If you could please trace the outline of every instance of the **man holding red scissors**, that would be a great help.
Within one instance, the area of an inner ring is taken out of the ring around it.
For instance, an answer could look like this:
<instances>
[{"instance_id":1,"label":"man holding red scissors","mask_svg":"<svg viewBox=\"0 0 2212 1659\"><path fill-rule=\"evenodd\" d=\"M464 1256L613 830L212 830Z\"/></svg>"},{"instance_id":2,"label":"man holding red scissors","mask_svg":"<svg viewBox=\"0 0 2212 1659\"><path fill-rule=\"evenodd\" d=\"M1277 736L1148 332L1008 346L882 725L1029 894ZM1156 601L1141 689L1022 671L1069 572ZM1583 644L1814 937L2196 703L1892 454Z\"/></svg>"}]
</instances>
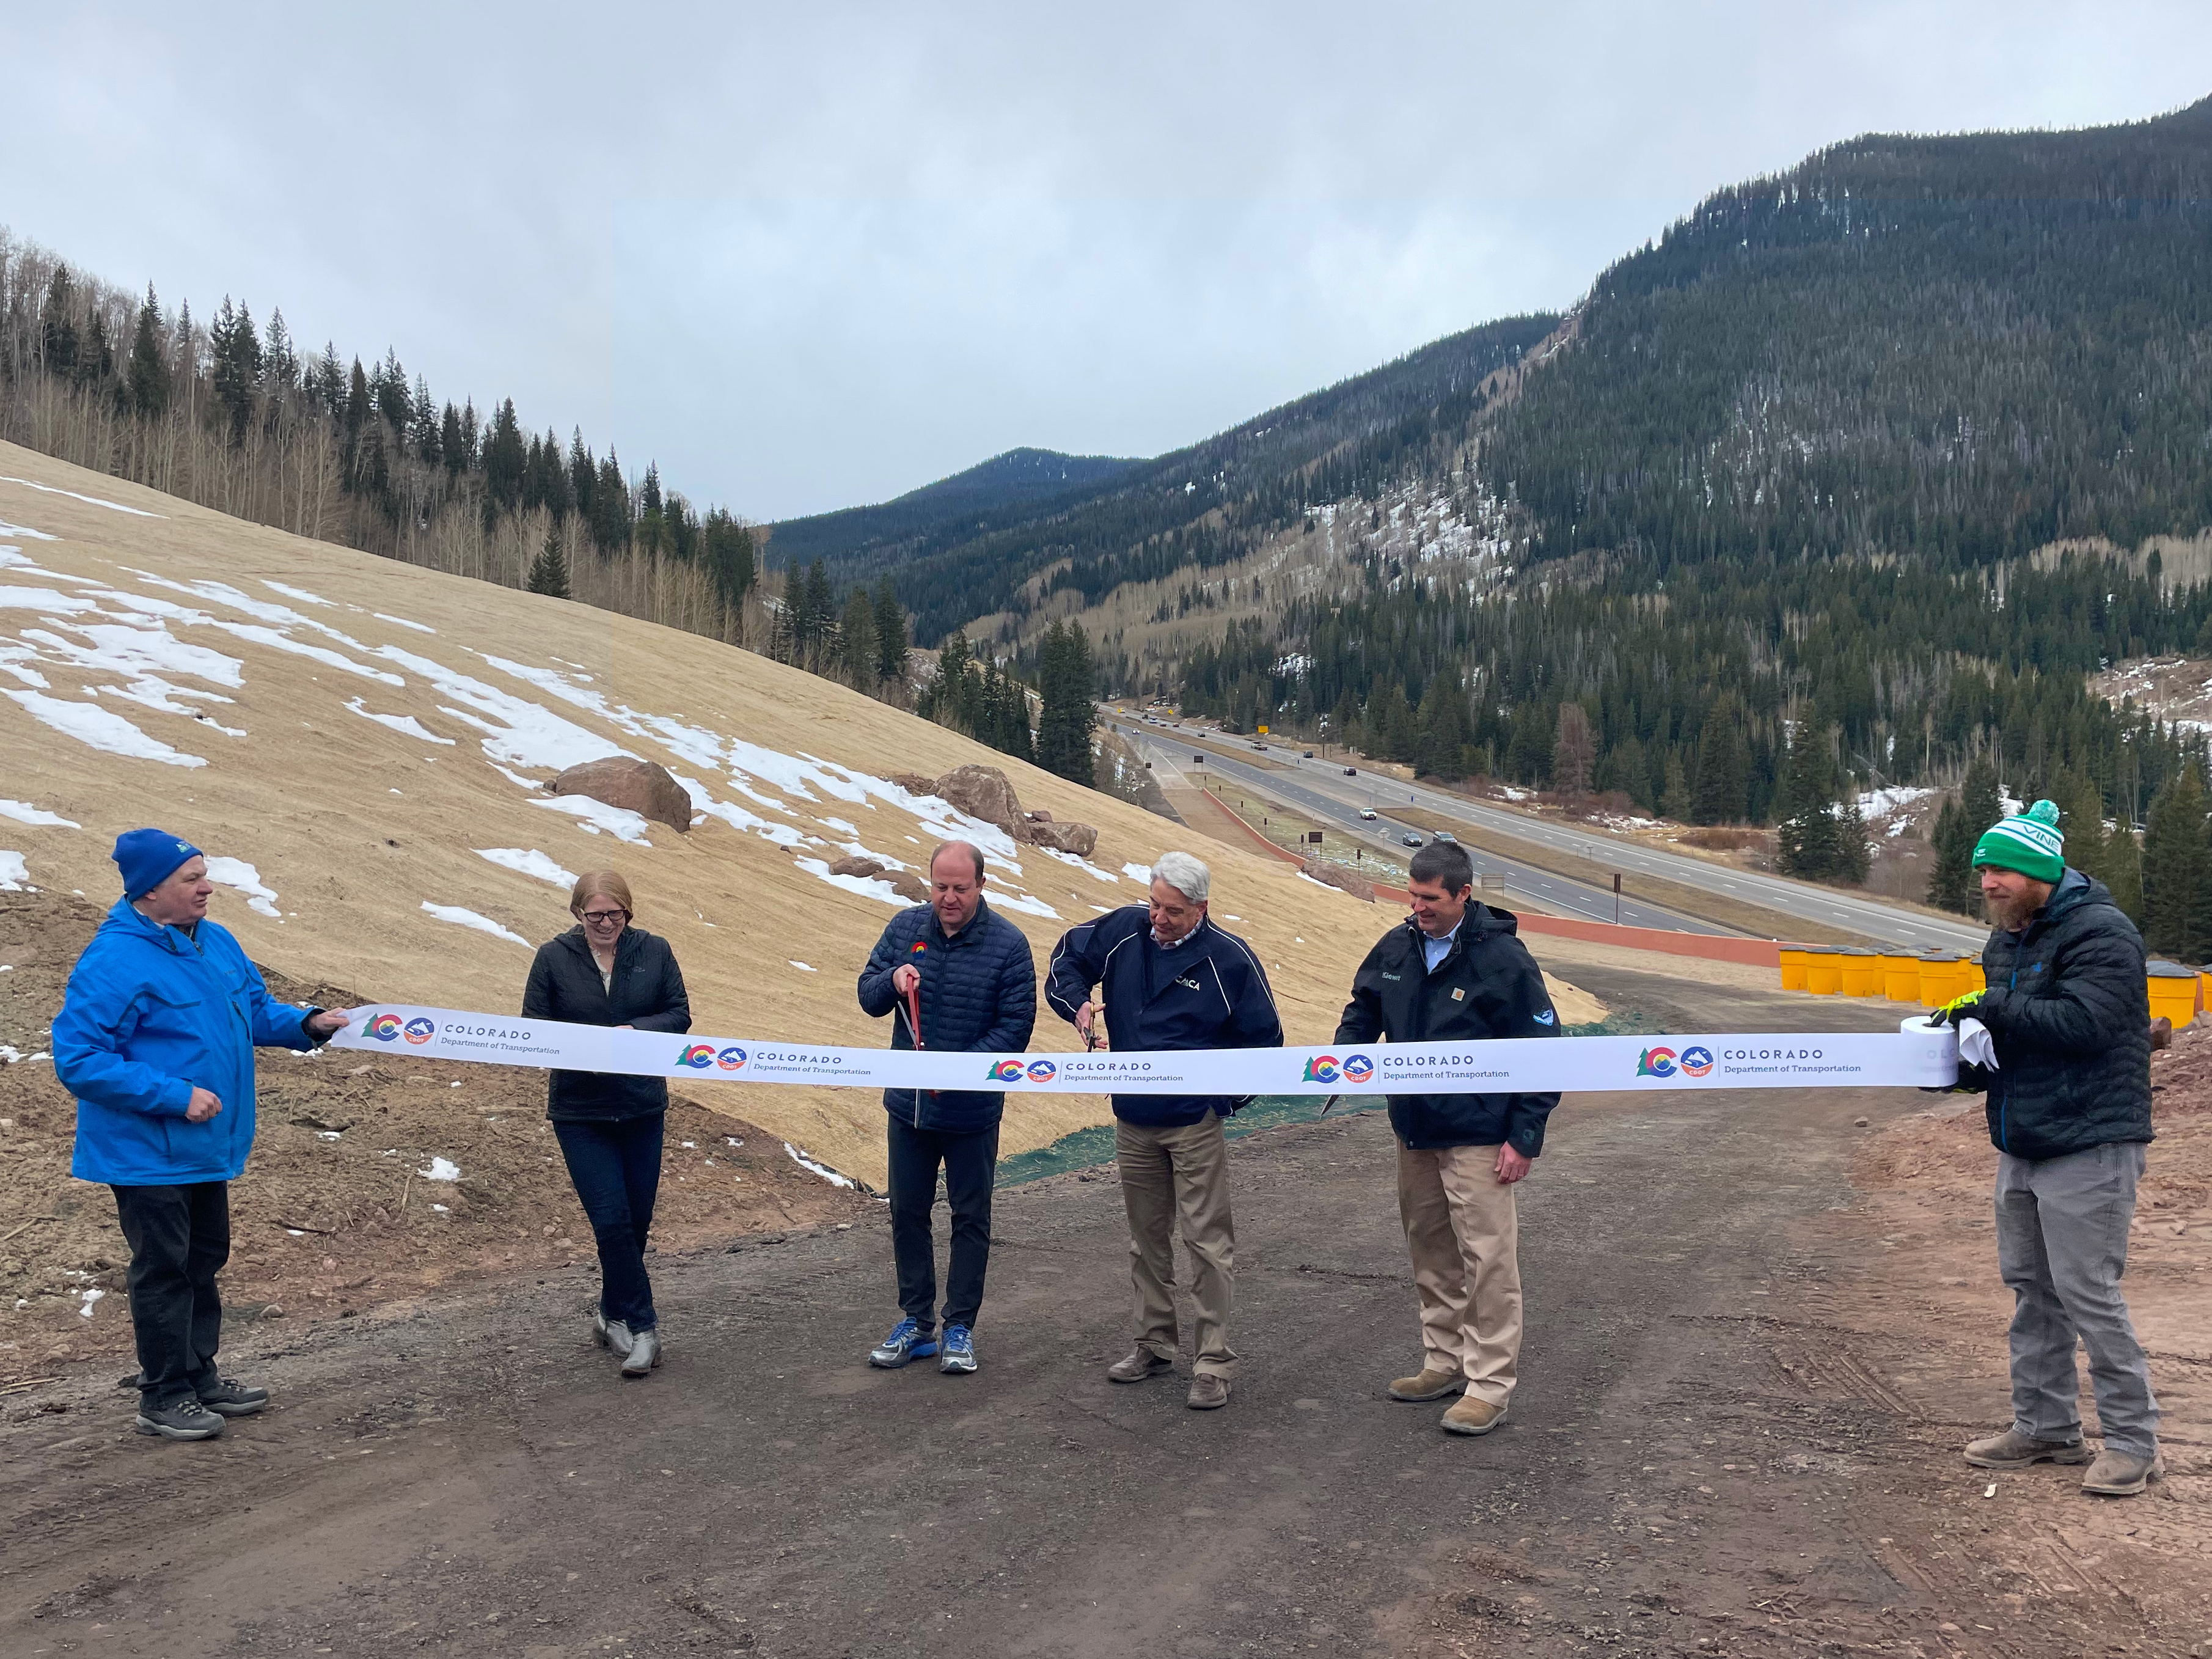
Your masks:
<instances>
[{"instance_id":1,"label":"man holding red scissors","mask_svg":"<svg viewBox=\"0 0 2212 1659\"><path fill-rule=\"evenodd\" d=\"M978 1369L971 1331L980 1311L988 1255L990 1213L1004 1091L886 1089L890 1220L902 1317L868 1358L872 1365L892 1369L937 1354L942 1373L968 1373ZM902 911L887 927L858 979L859 1006L872 1018L893 1017L892 1048L1018 1054L1028 1047L1036 1018L1036 974L1027 937L984 902L984 857L971 843L952 841L936 848L930 863L930 903ZM939 1341L932 1216L940 1168L952 1218L941 1338Z\"/></svg>"}]
</instances>

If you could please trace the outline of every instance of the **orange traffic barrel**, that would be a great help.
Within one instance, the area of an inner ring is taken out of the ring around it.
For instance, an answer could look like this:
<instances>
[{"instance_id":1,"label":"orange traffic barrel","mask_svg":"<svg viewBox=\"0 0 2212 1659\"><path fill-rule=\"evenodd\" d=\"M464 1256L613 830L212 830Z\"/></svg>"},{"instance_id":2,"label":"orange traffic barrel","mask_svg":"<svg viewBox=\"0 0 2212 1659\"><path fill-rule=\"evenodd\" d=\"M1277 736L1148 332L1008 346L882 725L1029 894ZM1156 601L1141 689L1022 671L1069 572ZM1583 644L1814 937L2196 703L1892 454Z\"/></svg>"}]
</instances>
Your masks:
<instances>
[{"instance_id":1,"label":"orange traffic barrel","mask_svg":"<svg viewBox=\"0 0 2212 1659\"><path fill-rule=\"evenodd\" d=\"M1922 953L1917 960L1919 980L1918 1000L1923 1006L1936 1007L1948 1002L1956 993L1954 988L1955 957L1948 952L1930 951Z\"/></svg>"},{"instance_id":2,"label":"orange traffic barrel","mask_svg":"<svg viewBox=\"0 0 2212 1659\"><path fill-rule=\"evenodd\" d=\"M2170 962L2154 961L2146 965L2150 1018L2154 1019L2164 1015L2177 1030L2189 1024L2198 1012L2202 997L2200 975L2197 971Z\"/></svg>"},{"instance_id":3,"label":"orange traffic barrel","mask_svg":"<svg viewBox=\"0 0 2212 1659\"><path fill-rule=\"evenodd\" d=\"M1917 953L1884 951L1878 957L1883 981L1881 994L1888 1000L1917 1004L1919 998L1919 963Z\"/></svg>"},{"instance_id":4,"label":"orange traffic barrel","mask_svg":"<svg viewBox=\"0 0 2212 1659\"><path fill-rule=\"evenodd\" d=\"M1841 988L1843 994L1857 997L1878 997L1883 994L1881 958L1877 952L1863 949L1849 949L1841 952Z\"/></svg>"},{"instance_id":5,"label":"orange traffic barrel","mask_svg":"<svg viewBox=\"0 0 2212 1659\"><path fill-rule=\"evenodd\" d=\"M1843 957L1840 952L1832 948L1808 951L1806 990L1814 994L1839 994L1842 989L1841 975Z\"/></svg>"},{"instance_id":6,"label":"orange traffic barrel","mask_svg":"<svg viewBox=\"0 0 2212 1659\"><path fill-rule=\"evenodd\" d=\"M1807 989L1809 950L1805 946L1784 945L1779 947L1780 984L1783 990L1803 990Z\"/></svg>"}]
</instances>

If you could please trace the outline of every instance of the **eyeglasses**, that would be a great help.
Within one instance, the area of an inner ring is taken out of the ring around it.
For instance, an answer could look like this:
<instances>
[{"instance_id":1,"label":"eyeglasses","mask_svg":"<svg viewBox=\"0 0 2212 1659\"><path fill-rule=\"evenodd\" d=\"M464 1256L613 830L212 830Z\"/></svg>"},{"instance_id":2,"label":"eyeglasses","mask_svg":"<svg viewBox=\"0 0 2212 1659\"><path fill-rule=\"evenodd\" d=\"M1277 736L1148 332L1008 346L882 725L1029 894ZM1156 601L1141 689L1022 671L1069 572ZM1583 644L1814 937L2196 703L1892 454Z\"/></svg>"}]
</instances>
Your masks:
<instances>
[{"instance_id":1,"label":"eyeglasses","mask_svg":"<svg viewBox=\"0 0 2212 1659\"><path fill-rule=\"evenodd\" d=\"M591 925L611 926L619 921L626 921L630 915L627 911L619 909L580 912L580 919L586 923Z\"/></svg>"}]
</instances>

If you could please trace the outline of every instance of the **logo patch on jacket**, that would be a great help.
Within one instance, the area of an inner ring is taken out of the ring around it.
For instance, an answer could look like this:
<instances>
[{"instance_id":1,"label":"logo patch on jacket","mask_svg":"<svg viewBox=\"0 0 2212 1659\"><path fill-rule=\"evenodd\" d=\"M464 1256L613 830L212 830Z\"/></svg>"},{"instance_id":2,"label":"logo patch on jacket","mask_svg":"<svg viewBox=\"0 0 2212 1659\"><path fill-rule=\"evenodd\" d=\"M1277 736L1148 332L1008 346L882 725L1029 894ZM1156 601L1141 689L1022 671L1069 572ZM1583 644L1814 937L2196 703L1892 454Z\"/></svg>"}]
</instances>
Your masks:
<instances>
[{"instance_id":1,"label":"logo patch on jacket","mask_svg":"<svg viewBox=\"0 0 2212 1659\"><path fill-rule=\"evenodd\" d=\"M1533 1016L1535 1024L1548 1026L1554 1024L1556 1017L1554 1011L1547 1009Z\"/></svg>"},{"instance_id":2,"label":"logo patch on jacket","mask_svg":"<svg viewBox=\"0 0 2212 1659\"><path fill-rule=\"evenodd\" d=\"M926 941L916 940L910 947L910 954L918 954L925 952L927 948Z\"/></svg>"},{"instance_id":3,"label":"logo patch on jacket","mask_svg":"<svg viewBox=\"0 0 2212 1659\"><path fill-rule=\"evenodd\" d=\"M1464 988L1458 988L1455 987L1451 993L1450 1000L1455 1002L1463 1002L1466 998L1466 993Z\"/></svg>"},{"instance_id":4,"label":"logo patch on jacket","mask_svg":"<svg viewBox=\"0 0 2212 1659\"><path fill-rule=\"evenodd\" d=\"M1174 981L1179 986L1193 991L1200 989L1200 981L1194 977L1180 976Z\"/></svg>"}]
</instances>

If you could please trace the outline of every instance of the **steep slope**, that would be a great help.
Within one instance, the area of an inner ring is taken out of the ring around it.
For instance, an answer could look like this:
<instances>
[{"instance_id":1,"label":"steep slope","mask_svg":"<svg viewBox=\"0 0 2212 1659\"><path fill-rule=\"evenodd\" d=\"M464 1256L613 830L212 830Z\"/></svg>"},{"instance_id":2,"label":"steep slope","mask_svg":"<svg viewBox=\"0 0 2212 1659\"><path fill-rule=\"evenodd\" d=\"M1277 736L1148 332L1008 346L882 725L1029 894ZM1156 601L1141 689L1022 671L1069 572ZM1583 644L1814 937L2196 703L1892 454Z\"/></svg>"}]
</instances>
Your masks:
<instances>
[{"instance_id":1,"label":"steep slope","mask_svg":"<svg viewBox=\"0 0 2212 1659\"><path fill-rule=\"evenodd\" d=\"M500 1012L516 1007L531 946L567 927L565 872L613 864L632 881L642 925L671 939L690 981L697 1028L711 1033L870 1044L889 1040L854 1004L853 975L898 901L883 884L829 875L828 861L860 848L889 866L915 865L945 835L975 837L993 859L993 896L1043 956L1065 927L1143 894L1135 872L1167 845L1193 843L1217 870L1216 912L1256 943L1297 1041L1326 1039L1354 964L1391 916L1237 849L1219 845L814 677L695 635L297 538L0 444L0 879L107 899L116 888L107 852L119 830L151 822L187 836L224 860L216 913L258 958L302 981L351 988L363 996ZM697 1091L866 1179L882 1176L880 1104L855 1092L727 1085ZM939 774L967 763L1004 763L1026 805L1097 825L1100 845L1087 863L1048 855L888 781L893 773ZM577 799L551 803L537 786L568 763L623 750L653 758L686 780L703 815L685 835ZM1010 1105L1004 1150L1031 1148L1107 1115L1099 1097L1018 1097ZM1073 1047L1068 1029L1047 1018L1037 1046Z\"/></svg>"},{"instance_id":2,"label":"steep slope","mask_svg":"<svg viewBox=\"0 0 2212 1659\"><path fill-rule=\"evenodd\" d=\"M773 562L780 568L804 565L818 557L844 559L864 556L960 526L963 521L1011 508L1030 508L1060 497L1081 496L1142 462L1103 456L1074 456L1032 448L1018 448L884 503L778 522L767 527Z\"/></svg>"},{"instance_id":3,"label":"steep slope","mask_svg":"<svg viewBox=\"0 0 2212 1659\"><path fill-rule=\"evenodd\" d=\"M1152 580L1184 568L1207 570L1250 554L1275 532L1301 522L1310 501L1335 500L1388 477L1454 434L1496 392L1495 381L1557 326L1553 316L1504 319L1432 343L1389 364L1288 404L1196 445L1129 467L1094 485L1037 504L1024 501L895 537L872 538L854 533L806 544L806 556L825 556L841 582L892 574L902 602L916 614L916 639L929 643L969 621L1006 610L1025 614L1064 589L1087 604L1126 582ZM775 540L778 561L792 552L793 542ZM840 514L856 532L866 520Z\"/></svg>"}]
</instances>

